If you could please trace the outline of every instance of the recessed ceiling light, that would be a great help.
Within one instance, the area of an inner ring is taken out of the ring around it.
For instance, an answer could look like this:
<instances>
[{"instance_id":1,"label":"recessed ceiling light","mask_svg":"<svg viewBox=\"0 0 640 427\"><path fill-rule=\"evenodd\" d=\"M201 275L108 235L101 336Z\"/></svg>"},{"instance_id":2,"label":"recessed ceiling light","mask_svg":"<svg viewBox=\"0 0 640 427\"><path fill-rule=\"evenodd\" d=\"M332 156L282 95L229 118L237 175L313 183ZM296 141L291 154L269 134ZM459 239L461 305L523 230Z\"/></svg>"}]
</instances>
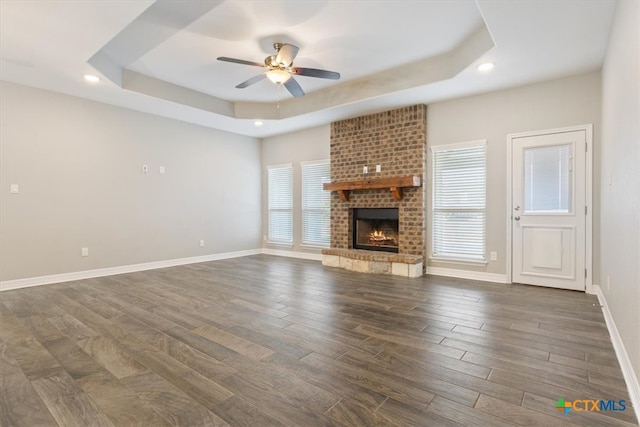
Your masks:
<instances>
[{"instance_id":1,"label":"recessed ceiling light","mask_svg":"<svg viewBox=\"0 0 640 427\"><path fill-rule=\"evenodd\" d=\"M100 80L100 78L94 75L93 75L88 74L84 75L85 82L86 81L90 83L98 83Z\"/></svg>"},{"instance_id":2,"label":"recessed ceiling light","mask_svg":"<svg viewBox=\"0 0 640 427\"><path fill-rule=\"evenodd\" d=\"M479 71L483 72L487 72L493 69L494 67L494 63L490 62L486 62L481 64L477 67Z\"/></svg>"},{"instance_id":3,"label":"recessed ceiling light","mask_svg":"<svg viewBox=\"0 0 640 427\"><path fill-rule=\"evenodd\" d=\"M258 127L263 125L264 124L263 121L260 120L256 120L254 123L255 126L259 126Z\"/></svg>"}]
</instances>

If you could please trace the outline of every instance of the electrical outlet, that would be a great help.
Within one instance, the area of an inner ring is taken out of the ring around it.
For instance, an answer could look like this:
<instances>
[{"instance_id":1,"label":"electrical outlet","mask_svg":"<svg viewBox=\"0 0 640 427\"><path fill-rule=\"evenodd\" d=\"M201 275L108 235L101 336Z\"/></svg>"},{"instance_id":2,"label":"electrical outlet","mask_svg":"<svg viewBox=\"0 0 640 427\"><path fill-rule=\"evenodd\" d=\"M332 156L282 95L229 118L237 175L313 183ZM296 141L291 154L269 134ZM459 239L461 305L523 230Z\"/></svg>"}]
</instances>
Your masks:
<instances>
[{"instance_id":1,"label":"electrical outlet","mask_svg":"<svg viewBox=\"0 0 640 427\"><path fill-rule=\"evenodd\" d=\"M493 251L491 252L490 253L490 260L493 261L497 261L497 252Z\"/></svg>"},{"instance_id":2,"label":"electrical outlet","mask_svg":"<svg viewBox=\"0 0 640 427\"><path fill-rule=\"evenodd\" d=\"M13 194L18 194L19 192L19 185L17 184L11 184L10 187L10 193Z\"/></svg>"},{"instance_id":3,"label":"electrical outlet","mask_svg":"<svg viewBox=\"0 0 640 427\"><path fill-rule=\"evenodd\" d=\"M145 163L142 167L142 169L143 173L147 173L148 171L148 167Z\"/></svg>"},{"instance_id":4,"label":"electrical outlet","mask_svg":"<svg viewBox=\"0 0 640 427\"><path fill-rule=\"evenodd\" d=\"M368 172L368 166L363 166L363 174L367 174Z\"/></svg>"},{"instance_id":5,"label":"electrical outlet","mask_svg":"<svg viewBox=\"0 0 640 427\"><path fill-rule=\"evenodd\" d=\"M88 257L89 255L89 249L87 247L83 247L82 249L81 247L81 256L84 257Z\"/></svg>"},{"instance_id":6,"label":"electrical outlet","mask_svg":"<svg viewBox=\"0 0 640 427\"><path fill-rule=\"evenodd\" d=\"M204 240L200 240L200 244L199 242L200 247L204 247L205 246L205 242Z\"/></svg>"}]
</instances>

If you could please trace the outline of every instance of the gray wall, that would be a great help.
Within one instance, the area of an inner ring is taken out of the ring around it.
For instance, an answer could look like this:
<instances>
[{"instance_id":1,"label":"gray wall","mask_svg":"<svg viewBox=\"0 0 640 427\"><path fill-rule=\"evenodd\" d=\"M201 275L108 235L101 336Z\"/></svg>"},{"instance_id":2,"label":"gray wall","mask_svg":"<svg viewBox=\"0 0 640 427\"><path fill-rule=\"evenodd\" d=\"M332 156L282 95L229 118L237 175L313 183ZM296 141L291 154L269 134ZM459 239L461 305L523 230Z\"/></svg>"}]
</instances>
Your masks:
<instances>
[{"instance_id":1,"label":"gray wall","mask_svg":"<svg viewBox=\"0 0 640 427\"><path fill-rule=\"evenodd\" d=\"M0 182L0 281L9 280L261 248L261 183L260 144L258 140L54 93L3 82L1 88L0 119L1 169ZM10 194L10 184L19 184L20 194ZM81 247L89 247L89 257L81 257ZM147 175L142 172L143 163L150 167ZM166 168L166 174L159 174L160 165ZM200 238L205 240L205 247L199 247Z\"/></svg>"},{"instance_id":2,"label":"gray wall","mask_svg":"<svg viewBox=\"0 0 640 427\"><path fill-rule=\"evenodd\" d=\"M601 263L600 286L634 369L636 380L640 375L640 80L640 2L623 1L618 3L615 19L603 68L603 85L602 144L601 212L600 232L601 238Z\"/></svg>"},{"instance_id":3,"label":"gray wall","mask_svg":"<svg viewBox=\"0 0 640 427\"><path fill-rule=\"evenodd\" d=\"M490 261L486 267L452 263L430 262L432 266L506 274L507 227L506 208L506 179L507 175L506 142L508 134L587 124L594 124L594 159L599 159L600 103L600 72L587 74L454 100L429 105L427 112L427 145L431 146L483 139L487 139L487 257L490 251L497 251L498 261ZM594 224L598 223L598 192L594 191ZM599 246L597 230L594 230L594 259L598 260ZM599 181L599 167L597 162L594 166L594 185L596 189ZM427 229L427 253L431 254L430 223ZM430 152L427 164L427 190L430 186ZM431 218L431 198L427 197L427 218ZM593 277L598 277L596 265Z\"/></svg>"},{"instance_id":4,"label":"gray wall","mask_svg":"<svg viewBox=\"0 0 640 427\"><path fill-rule=\"evenodd\" d=\"M262 222L264 233L263 239L265 239L268 228L267 179L267 166L291 163L293 167L294 187L294 223L293 246L273 245L265 241L264 245L267 249L300 252L319 253L318 249L301 246L302 211L301 202L301 169L300 162L329 159L330 124L292 133L266 138L262 141L262 152L263 202L262 206L263 218Z\"/></svg>"}]
</instances>

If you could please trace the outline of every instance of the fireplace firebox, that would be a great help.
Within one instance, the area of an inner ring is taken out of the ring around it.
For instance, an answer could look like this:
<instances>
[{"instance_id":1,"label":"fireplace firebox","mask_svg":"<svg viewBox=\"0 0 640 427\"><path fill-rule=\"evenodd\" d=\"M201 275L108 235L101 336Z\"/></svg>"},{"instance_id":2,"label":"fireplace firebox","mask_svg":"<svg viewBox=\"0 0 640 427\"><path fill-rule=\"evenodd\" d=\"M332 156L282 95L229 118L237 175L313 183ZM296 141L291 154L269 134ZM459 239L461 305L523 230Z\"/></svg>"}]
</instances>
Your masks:
<instances>
[{"instance_id":1,"label":"fireplace firebox","mask_svg":"<svg viewBox=\"0 0 640 427\"><path fill-rule=\"evenodd\" d=\"M353 249L360 249L393 252L398 254L399 208L353 208Z\"/></svg>"}]
</instances>

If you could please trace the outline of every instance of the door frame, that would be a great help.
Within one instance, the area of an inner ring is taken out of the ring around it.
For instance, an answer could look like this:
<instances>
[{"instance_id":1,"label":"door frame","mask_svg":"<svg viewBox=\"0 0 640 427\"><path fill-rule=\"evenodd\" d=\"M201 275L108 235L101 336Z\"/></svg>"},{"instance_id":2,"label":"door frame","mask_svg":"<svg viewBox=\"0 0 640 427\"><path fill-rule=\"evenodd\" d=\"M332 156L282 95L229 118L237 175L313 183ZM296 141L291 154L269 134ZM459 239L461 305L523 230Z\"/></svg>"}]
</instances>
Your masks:
<instances>
[{"instance_id":1,"label":"door frame","mask_svg":"<svg viewBox=\"0 0 640 427\"><path fill-rule=\"evenodd\" d=\"M506 207L507 239L506 265L507 269L507 283L512 283L513 272L512 233L513 222L512 218L513 196L512 192L513 190L512 149L514 139L518 138L544 135L577 131L584 131L586 140L585 175L585 202L587 209L585 220L585 265L586 269L585 290L586 294L595 294L593 282L593 169L593 124L582 125L536 131L513 133L507 135L507 178L506 182L507 186L507 203Z\"/></svg>"}]
</instances>

